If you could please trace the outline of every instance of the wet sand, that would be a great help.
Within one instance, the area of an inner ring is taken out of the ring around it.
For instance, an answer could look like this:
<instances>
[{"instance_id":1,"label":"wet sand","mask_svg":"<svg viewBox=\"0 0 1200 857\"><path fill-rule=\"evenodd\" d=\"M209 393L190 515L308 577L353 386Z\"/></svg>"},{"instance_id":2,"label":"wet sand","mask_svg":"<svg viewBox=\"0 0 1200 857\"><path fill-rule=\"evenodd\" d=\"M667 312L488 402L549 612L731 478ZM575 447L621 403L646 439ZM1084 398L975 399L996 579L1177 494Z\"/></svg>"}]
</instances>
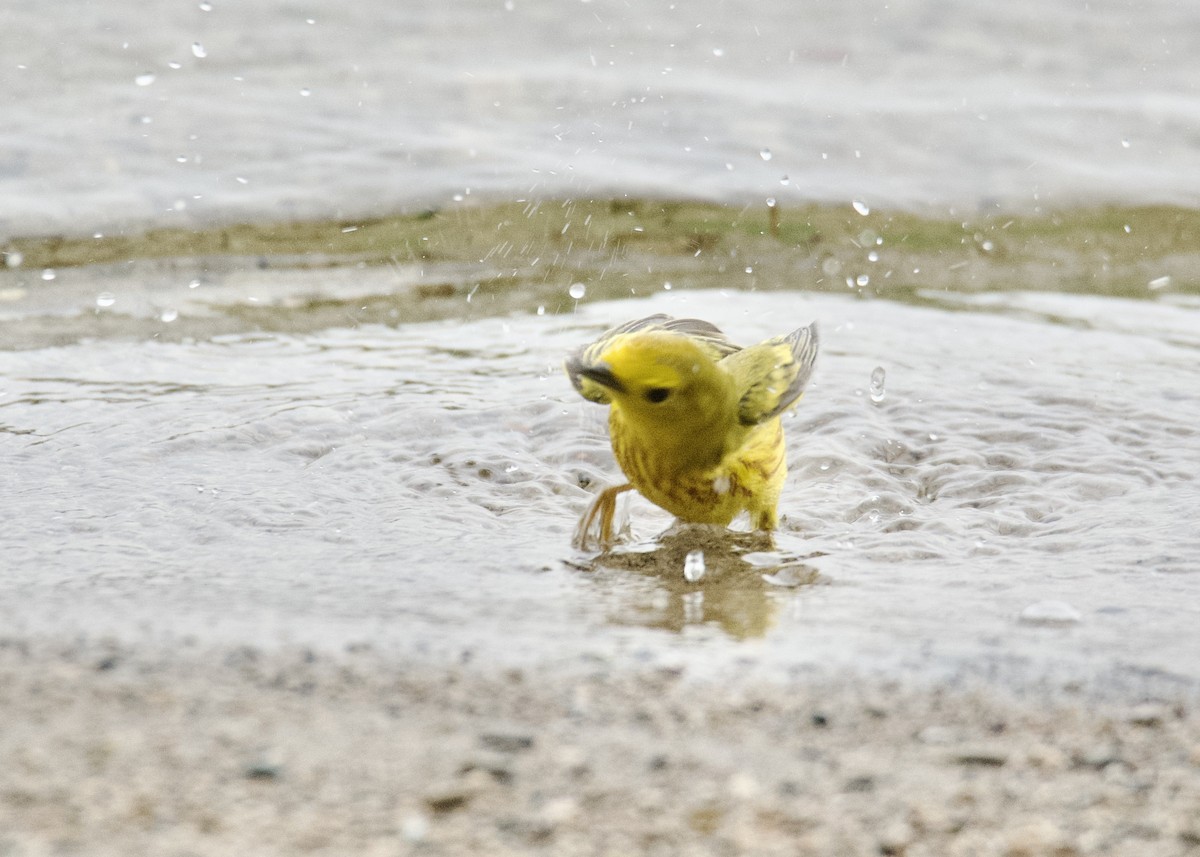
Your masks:
<instances>
[{"instance_id":1,"label":"wet sand","mask_svg":"<svg viewBox=\"0 0 1200 857\"><path fill-rule=\"evenodd\" d=\"M875 678L709 685L670 669L616 670L597 660L563 668L520 671L403 662L366 650L326 654L9 640L0 647L0 698L6 726L0 734L0 854L105 854L750 855L1185 855L1200 852L1200 714L1194 698L1100 701L1080 689L1004 692L994 688L905 685Z\"/></svg>"}]
</instances>

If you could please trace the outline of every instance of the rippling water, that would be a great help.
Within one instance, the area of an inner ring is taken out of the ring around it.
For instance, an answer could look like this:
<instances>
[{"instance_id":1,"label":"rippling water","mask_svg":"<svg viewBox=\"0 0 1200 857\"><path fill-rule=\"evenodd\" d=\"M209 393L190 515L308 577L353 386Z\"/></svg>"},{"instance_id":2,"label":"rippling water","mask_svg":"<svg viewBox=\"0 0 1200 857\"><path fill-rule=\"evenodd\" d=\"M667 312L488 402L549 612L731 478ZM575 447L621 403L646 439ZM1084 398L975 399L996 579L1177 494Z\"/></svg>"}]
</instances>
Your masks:
<instances>
[{"instance_id":1,"label":"rippling water","mask_svg":"<svg viewBox=\"0 0 1200 857\"><path fill-rule=\"evenodd\" d=\"M1174 0L1017 0L1001 5L955 0L823 3L646 0L461 0L452 4L370 1L307 7L283 0L159 3L60 0L51 13L33 2L0 7L0 75L5 124L0 135L0 235L59 230L81 235L128 225L360 215L451 203L455 197L659 195L674 198L820 200L971 212L995 203L1024 210L1086 202L1200 202L1199 111L1200 37L1191 3Z\"/></svg>"},{"instance_id":2,"label":"rippling water","mask_svg":"<svg viewBox=\"0 0 1200 857\"><path fill-rule=\"evenodd\" d=\"M1087 676L1124 669L1200 679L1200 536L1191 517L1200 499L1200 393L1194 384L1200 305L1044 295L946 296L945 308L798 294L698 291L580 308L569 316L522 315L481 321L335 329L313 334L241 336L169 344L120 339L0 353L0 423L6 573L0 581L2 621L10 629L163 635L340 646L349 643L522 662L578 656L637 657L714 669L750 662L763 671L838 668ZM617 476L604 433L603 410L576 397L557 366L563 354L610 323L654 310L716 319L745 342L818 319L824 348L814 383L788 425L790 470L775 553L700 532L659 535L670 518L638 498L630 506L635 549L607 562L569 549L570 532L592 492ZM685 581L683 556L699 546L708 552L710 574L696 584ZM731 558L767 565L722 576L718 568ZM1066 624L1046 626L1058 608L1043 602L1066 602ZM803 561L783 575L772 573L781 559Z\"/></svg>"}]
</instances>

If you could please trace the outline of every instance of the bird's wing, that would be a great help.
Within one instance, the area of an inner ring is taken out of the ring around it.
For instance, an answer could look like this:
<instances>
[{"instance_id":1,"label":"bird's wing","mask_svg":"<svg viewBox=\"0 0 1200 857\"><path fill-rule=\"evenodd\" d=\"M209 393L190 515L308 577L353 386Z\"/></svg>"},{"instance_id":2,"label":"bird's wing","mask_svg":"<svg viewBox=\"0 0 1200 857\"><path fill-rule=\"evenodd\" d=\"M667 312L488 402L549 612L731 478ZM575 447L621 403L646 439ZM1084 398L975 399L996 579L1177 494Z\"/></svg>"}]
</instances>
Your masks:
<instances>
[{"instance_id":1,"label":"bird's wing","mask_svg":"<svg viewBox=\"0 0 1200 857\"><path fill-rule=\"evenodd\" d=\"M579 349L570 355L564 363L564 367L575 389L586 399L602 404L609 404L610 400L607 390L601 385L595 383L580 374L580 368L594 365L616 337L626 334L658 330L683 334L693 339L716 361L740 350L739 346L728 339L714 324L698 319L677 319L665 314L657 314L627 322L607 331L592 343Z\"/></svg>"},{"instance_id":2,"label":"bird's wing","mask_svg":"<svg viewBox=\"0 0 1200 857\"><path fill-rule=\"evenodd\" d=\"M739 402L739 421L744 425L756 425L782 413L798 400L812 375L819 344L816 322L785 336L776 337L729 355L722 360L722 365L731 373L742 392Z\"/></svg>"}]
</instances>

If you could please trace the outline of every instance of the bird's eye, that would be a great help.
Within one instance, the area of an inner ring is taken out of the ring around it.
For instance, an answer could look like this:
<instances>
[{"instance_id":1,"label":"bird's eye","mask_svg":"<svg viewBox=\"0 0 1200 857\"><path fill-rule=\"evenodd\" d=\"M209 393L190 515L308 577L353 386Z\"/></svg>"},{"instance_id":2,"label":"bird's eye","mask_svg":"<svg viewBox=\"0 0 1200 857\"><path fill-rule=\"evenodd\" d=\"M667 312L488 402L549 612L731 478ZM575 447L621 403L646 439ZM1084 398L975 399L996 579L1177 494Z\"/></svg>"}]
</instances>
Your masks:
<instances>
[{"instance_id":1,"label":"bird's eye","mask_svg":"<svg viewBox=\"0 0 1200 857\"><path fill-rule=\"evenodd\" d=\"M645 396L646 400L651 403L660 403L667 399L670 393L669 388L652 388L646 391Z\"/></svg>"}]
</instances>

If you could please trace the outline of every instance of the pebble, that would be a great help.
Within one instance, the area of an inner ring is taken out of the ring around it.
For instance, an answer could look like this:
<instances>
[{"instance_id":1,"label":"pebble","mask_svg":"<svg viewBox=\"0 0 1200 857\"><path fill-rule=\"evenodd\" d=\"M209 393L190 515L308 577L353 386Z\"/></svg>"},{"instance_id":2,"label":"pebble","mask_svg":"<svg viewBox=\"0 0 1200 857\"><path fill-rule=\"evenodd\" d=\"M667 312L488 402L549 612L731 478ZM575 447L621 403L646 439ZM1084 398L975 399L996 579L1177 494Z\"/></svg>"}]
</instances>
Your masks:
<instances>
[{"instance_id":1,"label":"pebble","mask_svg":"<svg viewBox=\"0 0 1200 857\"><path fill-rule=\"evenodd\" d=\"M914 832L911 826L903 821L895 821L885 827L879 839L878 850L880 854L889 857L902 857L914 840Z\"/></svg>"},{"instance_id":2,"label":"pebble","mask_svg":"<svg viewBox=\"0 0 1200 857\"><path fill-rule=\"evenodd\" d=\"M1044 600L1029 605L1022 610L1018 617L1020 623L1028 625L1050 627L1060 627L1073 625L1079 623L1083 615L1071 605L1065 602L1056 600Z\"/></svg>"},{"instance_id":3,"label":"pebble","mask_svg":"<svg viewBox=\"0 0 1200 857\"><path fill-rule=\"evenodd\" d=\"M400 826L400 832L403 839L407 842L414 844L423 842L428 835L430 826L428 817L422 814L412 814L403 819Z\"/></svg>"},{"instance_id":4,"label":"pebble","mask_svg":"<svg viewBox=\"0 0 1200 857\"><path fill-rule=\"evenodd\" d=\"M503 753L515 754L533 748L535 741L533 736L526 733L497 731L481 733L479 737L480 743L488 749Z\"/></svg>"},{"instance_id":5,"label":"pebble","mask_svg":"<svg viewBox=\"0 0 1200 857\"><path fill-rule=\"evenodd\" d=\"M423 799L426 806L432 811L439 814L451 812L465 807L475 795L475 789L465 783L452 783L434 787L426 792Z\"/></svg>"},{"instance_id":6,"label":"pebble","mask_svg":"<svg viewBox=\"0 0 1200 857\"><path fill-rule=\"evenodd\" d=\"M966 766L993 767L1001 767L1007 763L1010 754L1005 748L987 745L977 745L962 748L954 751L951 758L954 763Z\"/></svg>"},{"instance_id":7,"label":"pebble","mask_svg":"<svg viewBox=\"0 0 1200 857\"><path fill-rule=\"evenodd\" d=\"M1154 703L1144 703L1134 707L1130 712L1127 719L1131 724L1146 727L1160 727L1167 718L1167 711L1164 706Z\"/></svg>"}]
</instances>

